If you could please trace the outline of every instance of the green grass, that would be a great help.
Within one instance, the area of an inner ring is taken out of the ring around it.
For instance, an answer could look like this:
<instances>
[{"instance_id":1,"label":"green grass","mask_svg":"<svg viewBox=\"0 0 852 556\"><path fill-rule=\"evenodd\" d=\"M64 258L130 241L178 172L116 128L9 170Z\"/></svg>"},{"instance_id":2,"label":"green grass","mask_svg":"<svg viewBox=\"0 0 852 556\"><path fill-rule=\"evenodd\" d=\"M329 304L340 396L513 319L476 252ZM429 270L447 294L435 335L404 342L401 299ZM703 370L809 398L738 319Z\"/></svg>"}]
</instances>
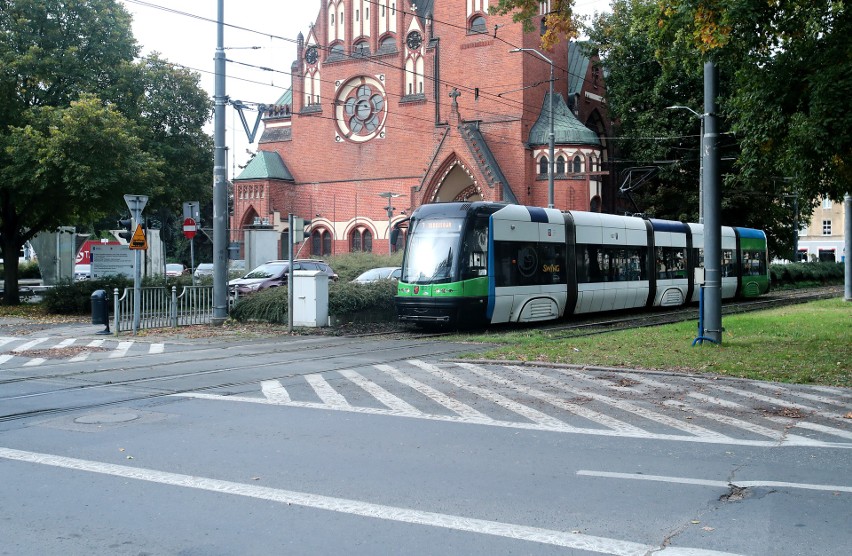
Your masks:
<instances>
[{"instance_id":1,"label":"green grass","mask_svg":"<svg viewBox=\"0 0 852 556\"><path fill-rule=\"evenodd\" d=\"M697 330L697 322L691 322L615 332L594 336L565 339L541 329L535 329L460 336L459 340L499 344L494 349L472 356L477 358L695 372L703 372L768 381L852 387L852 303L837 298L765 311L723 317L724 332L722 345L705 344L692 346Z\"/></svg>"}]
</instances>

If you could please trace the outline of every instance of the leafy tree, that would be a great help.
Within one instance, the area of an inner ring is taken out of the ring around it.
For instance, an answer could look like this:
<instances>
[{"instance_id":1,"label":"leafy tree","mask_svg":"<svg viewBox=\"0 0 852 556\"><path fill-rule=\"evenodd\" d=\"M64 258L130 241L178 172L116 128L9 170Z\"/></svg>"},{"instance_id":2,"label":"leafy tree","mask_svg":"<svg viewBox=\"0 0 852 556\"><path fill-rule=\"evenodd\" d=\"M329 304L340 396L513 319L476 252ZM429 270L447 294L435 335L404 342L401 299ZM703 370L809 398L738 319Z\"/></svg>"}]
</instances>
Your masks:
<instances>
[{"instance_id":1,"label":"leafy tree","mask_svg":"<svg viewBox=\"0 0 852 556\"><path fill-rule=\"evenodd\" d=\"M545 50L550 50L564 39L576 38L578 34L578 22L574 13L575 0L551 0L551 10L544 18L545 31L541 38L541 47ZM537 28L537 20L542 4L539 0L499 0L496 6L491 6L488 11L493 14L505 15L513 12L513 21L522 22L526 31L531 31Z\"/></svg>"},{"instance_id":2,"label":"leafy tree","mask_svg":"<svg viewBox=\"0 0 852 556\"><path fill-rule=\"evenodd\" d=\"M169 213L185 199L203 200L210 195L212 142L201 130L212 109L208 97L198 86L198 77L185 70L174 68L157 56L134 63L139 48L132 36L129 15L116 0L0 0L0 179L4 180L0 195L0 248L5 256L5 303L18 303L17 252L25 242L39 232L51 230L60 224L93 222L126 211L122 196L126 193L148 194L152 200L146 214Z\"/></svg>"}]
</instances>

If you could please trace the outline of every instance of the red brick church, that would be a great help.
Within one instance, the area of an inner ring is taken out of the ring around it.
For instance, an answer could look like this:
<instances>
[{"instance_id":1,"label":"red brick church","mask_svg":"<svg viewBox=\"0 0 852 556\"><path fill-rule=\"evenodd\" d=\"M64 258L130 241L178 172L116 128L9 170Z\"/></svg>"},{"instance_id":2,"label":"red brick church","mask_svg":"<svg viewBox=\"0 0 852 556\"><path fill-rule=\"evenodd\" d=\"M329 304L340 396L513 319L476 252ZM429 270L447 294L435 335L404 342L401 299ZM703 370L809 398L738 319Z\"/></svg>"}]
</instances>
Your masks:
<instances>
[{"instance_id":1,"label":"red brick church","mask_svg":"<svg viewBox=\"0 0 852 556\"><path fill-rule=\"evenodd\" d=\"M387 252L389 227L421 204L463 200L484 200L547 206L549 197L550 72L553 64L554 206L561 209L612 211L614 188L608 171L610 154L602 75L575 43L564 42L550 51L540 51L540 32L524 32L520 23L488 14L489 0L319 0L319 15L305 36L299 35L291 89L265 111L258 153L234 180L232 239L240 242L242 230L261 221L284 233L289 212L311 221L311 239L300 253L321 256L357 251ZM542 1L541 18L551 2Z\"/></svg>"}]
</instances>

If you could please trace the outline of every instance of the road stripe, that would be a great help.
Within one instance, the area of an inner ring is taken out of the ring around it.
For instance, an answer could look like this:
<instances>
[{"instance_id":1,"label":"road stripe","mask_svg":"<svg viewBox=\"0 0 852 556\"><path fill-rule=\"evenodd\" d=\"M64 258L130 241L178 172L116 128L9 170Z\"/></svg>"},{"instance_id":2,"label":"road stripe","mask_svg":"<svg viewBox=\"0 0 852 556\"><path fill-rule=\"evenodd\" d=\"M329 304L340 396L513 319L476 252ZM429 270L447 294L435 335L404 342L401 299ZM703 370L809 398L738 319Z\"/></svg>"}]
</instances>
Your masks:
<instances>
[{"instance_id":1,"label":"road stripe","mask_svg":"<svg viewBox=\"0 0 852 556\"><path fill-rule=\"evenodd\" d=\"M86 360L91 354L92 353L88 351L84 351L74 356L67 361L71 362L77 362Z\"/></svg>"},{"instance_id":2,"label":"road stripe","mask_svg":"<svg viewBox=\"0 0 852 556\"><path fill-rule=\"evenodd\" d=\"M716 389L743 397L760 401L783 407L791 407L812 413L830 419L842 419L842 416L820 410L820 409L790 401L751 392L741 390L736 388L720 385L715 385Z\"/></svg>"},{"instance_id":3,"label":"road stripe","mask_svg":"<svg viewBox=\"0 0 852 556\"><path fill-rule=\"evenodd\" d=\"M610 416L567 401L556 396L526 387L523 387L532 395L547 402L616 431L630 433L635 435L642 434L647 434L648 431L621 421ZM522 375L556 388L562 388L564 384L539 372L512 366L512 370ZM519 387L514 383L507 380L507 384L511 387Z\"/></svg>"},{"instance_id":4,"label":"road stripe","mask_svg":"<svg viewBox=\"0 0 852 556\"><path fill-rule=\"evenodd\" d=\"M576 431L576 428L569 425L544 413L514 401L492 391L469 383L434 365L418 360L408 360L409 363L422 369L445 381L475 394L533 422L558 429L572 430Z\"/></svg>"},{"instance_id":5,"label":"road stripe","mask_svg":"<svg viewBox=\"0 0 852 556\"><path fill-rule=\"evenodd\" d=\"M13 349L12 352L18 353L26 351L39 344L48 340L48 337L44 337L40 338L37 338L29 341Z\"/></svg>"},{"instance_id":6,"label":"road stripe","mask_svg":"<svg viewBox=\"0 0 852 556\"><path fill-rule=\"evenodd\" d=\"M34 358L30 360L23 364L23 367L27 367L36 366L43 364L46 360L45 358Z\"/></svg>"},{"instance_id":7,"label":"road stripe","mask_svg":"<svg viewBox=\"0 0 852 556\"><path fill-rule=\"evenodd\" d=\"M375 383L367 380L361 375L355 371L347 369L337 371L342 375L366 391L388 408L399 411L417 414L422 413L415 407L401 399Z\"/></svg>"},{"instance_id":8,"label":"road stripe","mask_svg":"<svg viewBox=\"0 0 852 556\"><path fill-rule=\"evenodd\" d=\"M579 395L591 398L611 406L669 427L674 428L693 435L712 438L727 439L727 436L690 423L686 423L674 418L644 408L632 403L612 398L586 390L574 389L567 385L561 385L563 389L574 392ZM585 378L579 373L565 369L556 369L556 371L567 376ZM514 369L519 367L509 366Z\"/></svg>"},{"instance_id":9,"label":"road stripe","mask_svg":"<svg viewBox=\"0 0 852 556\"><path fill-rule=\"evenodd\" d=\"M839 405L846 406L847 402L840 400L817 395L790 389L783 389L774 385L757 382L755 382L755 385L760 388L767 390L776 394L785 394L796 397L832 406L835 405Z\"/></svg>"},{"instance_id":10,"label":"road stripe","mask_svg":"<svg viewBox=\"0 0 852 556\"><path fill-rule=\"evenodd\" d=\"M789 427L794 427L812 430L839 437L850 439L852 439L852 432L842 430L832 427L796 419L772 416L766 416L765 418L771 421L781 423Z\"/></svg>"},{"instance_id":11,"label":"road stripe","mask_svg":"<svg viewBox=\"0 0 852 556\"><path fill-rule=\"evenodd\" d=\"M95 339L97 340L93 340L85 347L100 347L106 341L103 339Z\"/></svg>"},{"instance_id":12,"label":"road stripe","mask_svg":"<svg viewBox=\"0 0 852 556\"><path fill-rule=\"evenodd\" d=\"M6 362L13 359L14 357L13 355L5 354L1 355L0 356L0 365L1 365Z\"/></svg>"},{"instance_id":13,"label":"road stripe","mask_svg":"<svg viewBox=\"0 0 852 556\"><path fill-rule=\"evenodd\" d=\"M163 353L164 351L164 343L152 343L154 344L150 344L149 350L149 354L156 354Z\"/></svg>"},{"instance_id":14,"label":"road stripe","mask_svg":"<svg viewBox=\"0 0 852 556\"><path fill-rule=\"evenodd\" d=\"M409 387L432 400L451 411L463 417L480 421L491 421L491 418L463 403L450 397L436 389L428 385L414 379L404 374L398 370L388 365L382 364L378 364L373 366L383 372L389 375L400 383Z\"/></svg>"},{"instance_id":15,"label":"road stripe","mask_svg":"<svg viewBox=\"0 0 852 556\"><path fill-rule=\"evenodd\" d=\"M1 347L18 339L19 338L13 337L0 337L0 347Z\"/></svg>"},{"instance_id":16,"label":"road stripe","mask_svg":"<svg viewBox=\"0 0 852 556\"><path fill-rule=\"evenodd\" d=\"M657 546L610 538L580 534L542 528L418 510L347 499L168 472L23 451L0 447L0 457L11 460L112 476L236 496L240 496L387 521L405 523L519 540L619 556L640 556L652 553L667 556L734 556L730 553L686 547Z\"/></svg>"},{"instance_id":17,"label":"road stripe","mask_svg":"<svg viewBox=\"0 0 852 556\"><path fill-rule=\"evenodd\" d=\"M72 345L77 340L74 338L70 338L62 340L59 344L52 346L51 350L52 349L60 349Z\"/></svg>"},{"instance_id":18,"label":"road stripe","mask_svg":"<svg viewBox=\"0 0 852 556\"><path fill-rule=\"evenodd\" d=\"M322 401L329 406L335 408L352 408L351 404L340 394L320 375L305 375L305 379Z\"/></svg>"},{"instance_id":19,"label":"road stripe","mask_svg":"<svg viewBox=\"0 0 852 556\"><path fill-rule=\"evenodd\" d=\"M117 348L110 353L109 358L115 358L124 357L127 353L134 343L134 341L122 341L118 343Z\"/></svg>"},{"instance_id":20,"label":"road stripe","mask_svg":"<svg viewBox=\"0 0 852 556\"><path fill-rule=\"evenodd\" d=\"M630 473L623 473L583 470L579 470L576 474L582 476L590 476L606 478L614 478L634 480L662 482L726 488L733 486L749 488L750 487L789 488L837 492L852 492L852 486L838 485L830 485L757 480L751 481L724 481L653 475Z\"/></svg>"},{"instance_id":21,"label":"road stripe","mask_svg":"<svg viewBox=\"0 0 852 556\"><path fill-rule=\"evenodd\" d=\"M279 380L269 380L261 382L261 388L264 395L269 401L278 404L285 404L291 402L291 399L288 393Z\"/></svg>"}]
</instances>

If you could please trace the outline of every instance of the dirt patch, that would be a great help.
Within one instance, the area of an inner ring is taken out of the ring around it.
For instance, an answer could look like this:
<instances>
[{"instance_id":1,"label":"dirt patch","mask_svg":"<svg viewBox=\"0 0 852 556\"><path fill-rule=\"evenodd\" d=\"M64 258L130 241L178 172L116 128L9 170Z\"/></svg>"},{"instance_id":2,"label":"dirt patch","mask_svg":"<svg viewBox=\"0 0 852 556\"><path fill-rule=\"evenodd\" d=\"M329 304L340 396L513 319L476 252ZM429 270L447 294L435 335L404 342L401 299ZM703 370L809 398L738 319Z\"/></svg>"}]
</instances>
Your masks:
<instances>
[{"instance_id":1,"label":"dirt patch","mask_svg":"<svg viewBox=\"0 0 852 556\"><path fill-rule=\"evenodd\" d=\"M102 347L76 346L69 346L67 347L32 350L28 350L19 354L33 358L56 359L64 359L73 357L83 353L105 352L110 350Z\"/></svg>"}]
</instances>

